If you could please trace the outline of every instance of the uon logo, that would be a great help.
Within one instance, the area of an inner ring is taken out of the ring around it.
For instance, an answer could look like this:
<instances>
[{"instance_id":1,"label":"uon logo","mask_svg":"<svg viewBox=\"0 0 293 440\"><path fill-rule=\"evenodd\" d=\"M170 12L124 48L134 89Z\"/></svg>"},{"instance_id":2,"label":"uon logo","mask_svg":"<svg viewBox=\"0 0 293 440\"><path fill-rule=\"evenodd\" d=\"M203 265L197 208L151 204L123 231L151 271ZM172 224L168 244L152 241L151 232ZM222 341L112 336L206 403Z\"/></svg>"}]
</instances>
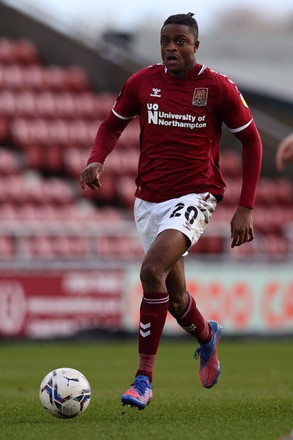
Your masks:
<instances>
[{"instance_id":1,"label":"uon logo","mask_svg":"<svg viewBox=\"0 0 293 440\"><path fill-rule=\"evenodd\" d=\"M158 104L153 104L149 103L147 104L148 114L148 123L152 123L156 125L158 124L158 112L159 108Z\"/></svg>"}]
</instances>

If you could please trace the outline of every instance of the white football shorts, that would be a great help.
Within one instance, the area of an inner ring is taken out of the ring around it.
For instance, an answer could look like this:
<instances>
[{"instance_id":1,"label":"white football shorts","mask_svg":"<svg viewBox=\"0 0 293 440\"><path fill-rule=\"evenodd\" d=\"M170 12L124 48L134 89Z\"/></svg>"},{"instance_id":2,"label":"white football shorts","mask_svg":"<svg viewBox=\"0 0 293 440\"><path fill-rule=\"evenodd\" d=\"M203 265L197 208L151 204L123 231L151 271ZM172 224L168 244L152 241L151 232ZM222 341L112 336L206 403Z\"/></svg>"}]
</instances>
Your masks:
<instances>
[{"instance_id":1,"label":"white football shorts","mask_svg":"<svg viewBox=\"0 0 293 440\"><path fill-rule=\"evenodd\" d=\"M198 241L217 206L217 199L211 194L207 192L199 194L190 194L158 203L153 203L136 198L134 205L134 214L135 222L143 247L145 254L153 242L162 231L169 229L174 229L180 231L190 239L190 248Z\"/></svg>"}]
</instances>

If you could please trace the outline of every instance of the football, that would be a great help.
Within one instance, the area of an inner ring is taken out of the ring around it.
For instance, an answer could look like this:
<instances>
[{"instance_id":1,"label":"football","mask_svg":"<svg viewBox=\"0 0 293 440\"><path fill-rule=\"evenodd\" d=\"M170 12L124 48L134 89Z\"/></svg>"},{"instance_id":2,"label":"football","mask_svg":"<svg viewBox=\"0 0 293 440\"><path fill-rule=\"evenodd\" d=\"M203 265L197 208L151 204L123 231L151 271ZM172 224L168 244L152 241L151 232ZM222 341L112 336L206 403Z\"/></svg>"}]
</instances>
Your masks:
<instances>
[{"instance_id":1,"label":"football","mask_svg":"<svg viewBox=\"0 0 293 440\"><path fill-rule=\"evenodd\" d=\"M73 418L82 414L83 414L89 405L91 397L91 390L90 385L86 377L82 373L75 369L71 368L58 368L47 374L41 383L39 395L43 407L52 415L59 418Z\"/></svg>"}]
</instances>

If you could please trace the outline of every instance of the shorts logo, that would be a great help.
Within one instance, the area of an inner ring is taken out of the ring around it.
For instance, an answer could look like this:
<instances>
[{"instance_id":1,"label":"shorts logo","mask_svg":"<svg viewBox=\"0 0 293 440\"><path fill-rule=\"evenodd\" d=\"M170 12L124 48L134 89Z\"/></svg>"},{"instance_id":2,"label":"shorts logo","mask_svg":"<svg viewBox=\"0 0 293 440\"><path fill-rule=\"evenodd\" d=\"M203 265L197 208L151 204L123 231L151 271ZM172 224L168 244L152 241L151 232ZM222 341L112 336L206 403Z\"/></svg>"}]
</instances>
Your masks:
<instances>
[{"instance_id":1,"label":"shorts logo","mask_svg":"<svg viewBox=\"0 0 293 440\"><path fill-rule=\"evenodd\" d=\"M194 90L192 102L193 105L198 107L202 107L207 105L208 93L208 88L195 88Z\"/></svg>"}]
</instances>

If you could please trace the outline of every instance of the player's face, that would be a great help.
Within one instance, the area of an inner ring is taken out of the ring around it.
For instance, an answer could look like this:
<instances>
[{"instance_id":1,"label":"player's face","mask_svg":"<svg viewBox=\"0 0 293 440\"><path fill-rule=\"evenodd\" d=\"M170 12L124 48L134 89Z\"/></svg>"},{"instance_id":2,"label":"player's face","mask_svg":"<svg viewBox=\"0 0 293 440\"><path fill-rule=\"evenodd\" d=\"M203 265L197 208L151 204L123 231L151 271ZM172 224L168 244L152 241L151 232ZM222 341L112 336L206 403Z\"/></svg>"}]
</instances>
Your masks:
<instances>
[{"instance_id":1,"label":"player's face","mask_svg":"<svg viewBox=\"0 0 293 440\"><path fill-rule=\"evenodd\" d=\"M192 69L196 62L195 58L195 54L199 46L199 42L195 36L186 25L169 24L162 27L161 34L161 53L163 62L170 74L179 77L184 76L188 71Z\"/></svg>"}]
</instances>

